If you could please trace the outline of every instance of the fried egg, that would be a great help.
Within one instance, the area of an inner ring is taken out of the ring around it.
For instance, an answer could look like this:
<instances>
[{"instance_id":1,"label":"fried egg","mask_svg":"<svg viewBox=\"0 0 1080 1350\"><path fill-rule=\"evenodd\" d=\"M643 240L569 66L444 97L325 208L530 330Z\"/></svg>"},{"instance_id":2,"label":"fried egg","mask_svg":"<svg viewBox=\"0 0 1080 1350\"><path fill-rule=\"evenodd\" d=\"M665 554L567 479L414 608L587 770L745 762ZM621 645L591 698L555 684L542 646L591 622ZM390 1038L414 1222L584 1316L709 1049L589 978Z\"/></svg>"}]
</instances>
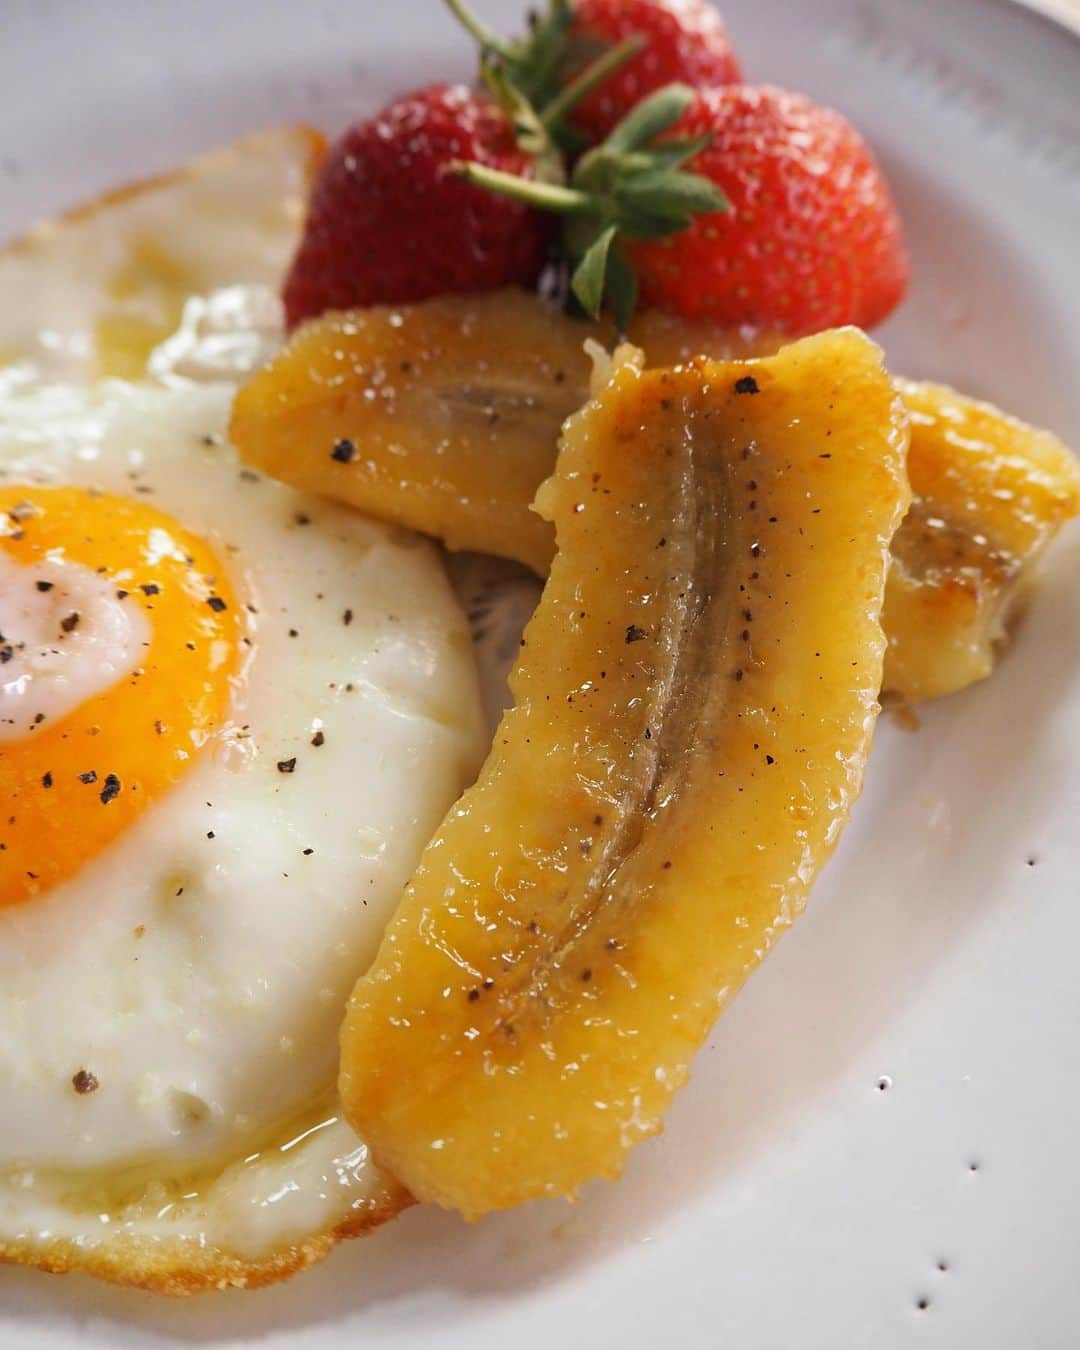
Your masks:
<instances>
[{"instance_id":1,"label":"fried egg","mask_svg":"<svg viewBox=\"0 0 1080 1350\"><path fill-rule=\"evenodd\" d=\"M323 137L308 127L290 127L256 134L195 159L177 171L116 189L56 220L42 223L0 253L0 294L4 299L0 324L0 369L17 361L53 378L82 380L99 376L142 377L150 354L177 327L186 304L226 287L244 286L276 290L296 244L308 189L324 150Z\"/></svg>"},{"instance_id":2,"label":"fried egg","mask_svg":"<svg viewBox=\"0 0 1080 1350\"><path fill-rule=\"evenodd\" d=\"M0 1257L175 1292L276 1279L318 1259L338 1237L362 1231L398 1211L409 1197L370 1161L365 1144L339 1116L335 1092L341 1012L428 837L474 771L485 746L468 625L430 544L255 474L239 464L224 434L236 377L273 342L281 324L271 288L281 249L267 248L266 276L234 285L228 248L206 294L187 296L179 333L142 351L144 332L126 349L140 379L83 379L101 364L100 308L85 295L69 325L49 315L59 342L27 342L24 318L1 336L18 354L0 373L0 1068ZM239 210L235 191L215 194L197 174L206 213L181 192L190 220L242 235L256 220L280 220L281 176ZM141 200L138 238L177 211L177 179L155 209ZM297 139L286 156L295 170L306 152Z\"/></svg>"}]
</instances>

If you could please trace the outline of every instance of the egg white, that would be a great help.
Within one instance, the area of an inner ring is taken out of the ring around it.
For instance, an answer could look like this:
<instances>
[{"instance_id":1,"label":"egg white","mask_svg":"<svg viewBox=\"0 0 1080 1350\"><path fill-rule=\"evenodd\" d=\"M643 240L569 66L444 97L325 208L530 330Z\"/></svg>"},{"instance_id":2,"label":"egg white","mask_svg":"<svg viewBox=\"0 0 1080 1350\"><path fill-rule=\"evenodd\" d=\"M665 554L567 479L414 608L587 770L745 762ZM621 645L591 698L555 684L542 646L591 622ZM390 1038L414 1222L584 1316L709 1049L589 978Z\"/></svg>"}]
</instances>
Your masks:
<instances>
[{"instance_id":1,"label":"egg white","mask_svg":"<svg viewBox=\"0 0 1080 1350\"><path fill-rule=\"evenodd\" d=\"M237 726L250 723L251 739L201 764L119 842L51 896L0 916L0 1069L8 1080L0 1111L0 1258L57 1271L77 1270L170 1293L270 1283L321 1259L340 1238L367 1232L411 1202L401 1186L374 1167L364 1143L340 1117L336 1100L337 1028L344 999L432 828L482 754L473 663L460 613L429 547L274 484L242 478L222 435L234 385L281 343L279 283L297 239L322 140L303 127L256 134L37 228L0 256L0 472L133 491L137 480L156 489L145 501L239 552L228 561L233 586L260 611L249 617L255 650ZM482 619L478 657L489 730L506 698L504 674L517 647L519 607L502 604L502 570L475 560L456 570L457 593ZM163 337L133 385L92 382L109 369L102 326L135 322ZM85 1067L100 1080L94 1094L75 1095L70 1075ZM164 878L181 874L193 885L169 897ZM296 752L296 774L282 778L275 764ZM317 721L325 743L309 745Z\"/></svg>"},{"instance_id":2,"label":"egg white","mask_svg":"<svg viewBox=\"0 0 1080 1350\"><path fill-rule=\"evenodd\" d=\"M130 1240L190 1244L195 1267L210 1249L227 1260L257 1260L360 1216L398 1207L404 1198L371 1164L362 1141L336 1117L337 1031L348 990L369 959L420 850L484 753L476 680L467 627L434 550L425 542L241 469L224 437L233 386L214 365L214 344L182 357L202 363L203 384L173 374L170 385L109 381L90 387L10 381L0 404L0 482L86 484L143 499L215 545L246 613L251 646L233 699L233 731L103 854L44 898L0 912L0 1225L0 1247L75 1243L80 1251L121 1252ZM74 1092L71 1078L83 1068L100 1084L90 1095Z\"/></svg>"},{"instance_id":3,"label":"egg white","mask_svg":"<svg viewBox=\"0 0 1080 1350\"><path fill-rule=\"evenodd\" d=\"M308 128L297 126L259 132L188 162L175 172L116 189L54 221L43 222L0 253L0 368L16 360L51 378L83 381L100 373L100 327L103 322L139 323L165 334L174 327L182 301L231 286L268 286L275 292L294 249L303 220L307 189L322 153L322 138Z\"/></svg>"}]
</instances>

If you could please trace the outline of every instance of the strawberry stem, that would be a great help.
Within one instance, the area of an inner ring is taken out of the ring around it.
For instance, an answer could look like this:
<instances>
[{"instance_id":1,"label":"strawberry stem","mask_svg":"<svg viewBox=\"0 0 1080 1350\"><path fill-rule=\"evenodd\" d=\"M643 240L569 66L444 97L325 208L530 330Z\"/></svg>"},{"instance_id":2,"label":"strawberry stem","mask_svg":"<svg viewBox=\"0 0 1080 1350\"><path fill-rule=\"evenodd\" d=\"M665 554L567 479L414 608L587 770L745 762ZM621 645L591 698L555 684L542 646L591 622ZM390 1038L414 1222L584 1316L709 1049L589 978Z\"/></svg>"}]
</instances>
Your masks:
<instances>
[{"instance_id":1,"label":"strawberry stem","mask_svg":"<svg viewBox=\"0 0 1080 1350\"><path fill-rule=\"evenodd\" d=\"M453 161L445 171L474 185L538 208L558 214L588 213L594 209L594 199L590 194L556 184L527 179L474 162Z\"/></svg>"},{"instance_id":2,"label":"strawberry stem","mask_svg":"<svg viewBox=\"0 0 1080 1350\"><path fill-rule=\"evenodd\" d=\"M562 89L560 93L541 110L541 121L550 130L558 126L575 106L614 73L639 53L646 45L645 39L639 34L635 34L607 50L587 66Z\"/></svg>"},{"instance_id":3,"label":"strawberry stem","mask_svg":"<svg viewBox=\"0 0 1080 1350\"><path fill-rule=\"evenodd\" d=\"M730 210L729 202L719 187L707 177L684 168L711 142L710 134L689 138L669 135L696 96L688 86L671 83L639 102L614 128L605 142L587 151L574 164L569 184L540 176L522 177L477 163L454 162L447 170L476 186L562 216L562 253L571 270L571 289L584 310L595 316L606 302L622 332L637 301L637 278L618 244L623 240L664 238L688 229L696 216ZM548 112L537 119L541 138L548 133Z\"/></svg>"},{"instance_id":4,"label":"strawberry stem","mask_svg":"<svg viewBox=\"0 0 1080 1350\"><path fill-rule=\"evenodd\" d=\"M462 0L446 0L447 6L458 20L473 37L483 50L489 50L505 58L512 56L508 45L488 29L467 7Z\"/></svg>"}]
</instances>

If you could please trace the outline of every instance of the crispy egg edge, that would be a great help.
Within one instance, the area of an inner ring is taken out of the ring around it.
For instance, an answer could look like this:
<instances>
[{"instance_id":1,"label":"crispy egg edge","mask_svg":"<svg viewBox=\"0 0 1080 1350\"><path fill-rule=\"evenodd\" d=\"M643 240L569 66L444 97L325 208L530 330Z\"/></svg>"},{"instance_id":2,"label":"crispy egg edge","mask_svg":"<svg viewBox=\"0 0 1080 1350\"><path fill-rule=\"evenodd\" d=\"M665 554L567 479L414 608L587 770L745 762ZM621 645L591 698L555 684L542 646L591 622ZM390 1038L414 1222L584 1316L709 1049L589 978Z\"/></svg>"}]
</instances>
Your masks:
<instances>
[{"instance_id":1,"label":"crispy egg edge","mask_svg":"<svg viewBox=\"0 0 1080 1350\"><path fill-rule=\"evenodd\" d=\"M0 1241L0 1263L34 1268L49 1274L84 1273L116 1285L177 1297L230 1289L253 1290L286 1280L323 1261L340 1242L369 1234L415 1203L412 1195L385 1176L381 1193L371 1199L361 1211L330 1227L261 1258L243 1258L214 1247L199 1248L193 1240L115 1237L98 1249L88 1249L75 1240L59 1239L30 1243Z\"/></svg>"},{"instance_id":2,"label":"crispy egg edge","mask_svg":"<svg viewBox=\"0 0 1080 1350\"><path fill-rule=\"evenodd\" d=\"M176 168L138 177L108 189L94 197L71 206L54 218L36 222L19 235L0 244L0 256L24 256L43 249L65 229L72 228L104 211L147 193L182 183L186 180L228 175L231 166L251 153L259 153L269 148L283 147L290 142L304 161L306 187L310 189L325 157L328 143L324 133L308 123L295 123L248 133L235 140L197 155ZM221 279L220 285L229 285L228 279Z\"/></svg>"}]
</instances>

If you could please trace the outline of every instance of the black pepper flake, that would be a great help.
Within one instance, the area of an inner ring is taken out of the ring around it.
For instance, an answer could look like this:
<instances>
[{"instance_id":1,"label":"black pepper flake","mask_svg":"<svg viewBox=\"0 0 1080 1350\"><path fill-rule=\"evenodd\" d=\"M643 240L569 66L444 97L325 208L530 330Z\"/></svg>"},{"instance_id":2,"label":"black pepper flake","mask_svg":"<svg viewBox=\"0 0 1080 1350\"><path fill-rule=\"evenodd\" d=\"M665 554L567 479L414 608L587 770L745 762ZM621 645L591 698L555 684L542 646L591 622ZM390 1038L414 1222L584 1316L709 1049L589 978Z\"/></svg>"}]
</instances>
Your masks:
<instances>
[{"instance_id":1,"label":"black pepper flake","mask_svg":"<svg viewBox=\"0 0 1080 1350\"><path fill-rule=\"evenodd\" d=\"M297 513L294 517L294 523L298 526L305 526L310 524L310 516L304 513Z\"/></svg>"},{"instance_id":2,"label":"black pepper flake","mask_svg":"<svg viewBox=\"0 0 1080 1350\"><path fill-rule=\"evenodd\" d=\"M0 664L6 664L13 658L14 650L10 643L0 647Z\"/></svg>"},{"instance_id":3,"label":"black pepper flake","mask_svg":"<svg viewBox=\"0 0 1080 1350\"><path fill-rule=\"evenodd\" d=\"M585 968L581 973L581 978L583 982L589 982L592 978L592 972L591 968Z\"/></svg>"},{"instance_id":4,"label":"black pepper flake","mask_svg":"<svg viewBox=\"0 0 1080 1350\"><path fill-rule=\"evenodd\" d=\"M41 781L43 788L50 789L53 785L53 776L51 771L47 771L43 776Z\"/></svg>"},{"instance_id":5,"label":"black pepper flake","mask_svg":"<svg viewBox=\"0 0 1080 1350\"><path fill-rule=\"evenodd\" d=\"M351 440L342 438L338 440L334 445L331 451L330 457L336 462L341 463L349 463L355 456L355 446Z\"/></svg>"},{"instance_id":6,"label":"black pepper flake","mask_svg":"<svg viewBox=\"0 0 1080 1350\"><path fill-rule=\"evenodd\" d=\"M124 600L129 594L128 590L124 589L117 589L115 593L118 600Z\"/></svg>"},{"instance_id":7,"label":"black pepper flake","mask_svg":"<svg viewBox=\"0 0 1080 1350\"><path fill-rule=\"evenodd\" d=\"M77 611L74 611L61 620L60 629L66 634L73 632L79 624L80 616Z\"/></svg>"},{"instance_id":8,"label":"black pepper flake","mask_svg":"<svg viewBox=\"0 0 1080 1350\"><path fill-rule=\"evenodd\" d=\"M92 1093L98 1089L100 1085L99 1081L93 1073L85 1069L80 1069L72 1077L72 1085L76 1093L80 1095L86 1095Z\"/></svg>"},{"instance_id":9,"label":"black pepper flake","mask_svg":"<svg viewBox=\"0 0 1080 1350\"><path fill-rule=\"evenodd\" d=\"M88 785L94 784L97 780L97 774L95 770L89 770L89 771L79 774L78 778L81 783Z\"/></svg>"},{"instance_id":10,"label":"black pepper flake","mask_svg":"<svg viewBox=\"0 0 1080 1350\"><path fill-rule=\"evenodd\" d=\"M766 754L765 759L767 764L771 765L775 763L775 758L770 754Z\"/></svg>"},{"instance_id":11,"label":"black pepper flake","mask_svg":"<svg viewBox=\"0 0 1080 1350\"><path fill-rule=\"evenodd\" d=\"M54 583L43 580L36 581L36 589L42 593L47 593L53 589Z\"/></svg>"},{"instance_id":12,"label":"black pepper flake","mask_svg":"<svg viewBox=\"0 0 1080 1350\"><path fill-rule=\"evenodd\" d=\"M160 594L160 587L155 583L148 583L140 585L140 588L146 596L155 596Z\"/></svg>"},{"instance_id":13,"label":"black pepper flake","mask_svg":"<svg viewBox=\"0 0 1080 1350\"><path fill-rule=\"evenodd\" d=\"M476 1002L480 996L480 992L478 988L474 987L468 991L467 997L469 1002Z\"/></svg>"},{"instance_id":14,"label":"black pepper flake","mask_svg":"<svg viewBox=\"0 0 1080 1350\"><path fill-rule=\"evenodd\" d=\"M297 761L295 757L284 760L278 761L276 766L278 771L283 774L292 774L295 770Z\"/></svg>"},{"instance_id":15,"label":"black pepper flake","mask_svg":"<svg viewBox=\"0 0 1080 1350\"><path fill-rule=\"evenodd\" d=\"M325 742L325 737L322 730L318 730L311 739L311 745L317 748L322 746Z\"/></svg>"},{"instance_id":16,"label":"black pepper flake","mask_svg":"<svg viewBox=\"0 0 1080 1350\"><path fill-rule=\"evenodd\" d=\"M105 779L103 787L100 793L100 800L103 805L107 805L117 797L121 789L121 782L117 775L113 773L108 773Z\"/></svg>"},{"instance_id":17,"label":"black pepper flake","mask_svg":"<svg viewBox=\"0 0 1080 1350\"><path fill-rule=\"evenodd\" d=\"M352 622L354 617L352 609L348 608L344 611L342 618L343 624L348 627Z\"/></svg>"},{"instance_id":18,"label":"black pepper flake","mask_svg":"<svg viewBox=\"0 0 1080 1350\"><path fill-rule=\"evenodd\" d=\"M747 375L736 380L734 387L736 394L756 394L760 392L756 379L752 375Z\"/></svg>"},{"instance_id":19,"label":"black pepper flake","mask_svg":"<svg viewBox=\"0 0 1080 1350\"><path fill-rule=\"evenodd\" d=\"M646 631L642 628L633 624L631 624L626 627L625 638L626 645L642 640L646 637Z\"/></svg>"},{"instance_id":20,"label":"black pepper flake","mask_svg":"<svg viewBox=\"0 0 1080 1350\"><path fill-rule=\"evenodd\" d=\"M302 850L304 856L310 856L314 853L314 849L309 847Z\"/></svg>"},{"instance_id":21,"label":"black pepper flake","mask_svg":"<svg viewBox=\"0 0 1080 1350\"><path fill-rule=\"evenodd\" d=\"M210 595L207 599L206 604L216 613L223 612L227 607L226 602L220 597L216 595Z\"/></svg>"}]
</instances>

